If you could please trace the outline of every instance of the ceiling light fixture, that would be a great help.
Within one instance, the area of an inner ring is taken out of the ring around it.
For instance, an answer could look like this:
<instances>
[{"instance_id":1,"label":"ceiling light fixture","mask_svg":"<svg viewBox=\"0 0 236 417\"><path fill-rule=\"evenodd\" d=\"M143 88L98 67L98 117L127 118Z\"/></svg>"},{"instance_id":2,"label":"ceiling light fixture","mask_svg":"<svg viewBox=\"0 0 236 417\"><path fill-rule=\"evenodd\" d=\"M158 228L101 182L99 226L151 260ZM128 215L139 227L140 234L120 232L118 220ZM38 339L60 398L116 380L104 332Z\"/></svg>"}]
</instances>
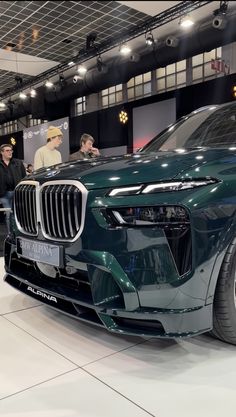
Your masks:
<instances>
[{"instance_id":1,"label":"ceiling light fixture","mask_svg":"<svg viewBox=\"0 0 236 417\"><path fill-rule=\"evenodd\" d=\"M217 8L213 13L215 17L216 16L220 14L223 15L225 15L227 13L228 9L228 5L229 1L220 1L220 5L218 10Z\"/></svg>"},{"instance_id":2,"label":"ceiling light fixture","mask_svg":"<svg viewBox=\"0 0 236 417\"><path fill-rule=\"evenodd\" d=\"M103 64L102 57L99 55L97 59L97 66L98 72L102 72Z\"/></svg>"},{"instance_id":3,"label":"ceiling light fixture","mask_svg":"<svg viewBox=\"0 0 236 417\"><path fill-rule=\"evenodd\" d=\"M101 55L100 54L97 58L97 68L98 72L107 73L108 69L107 65L103 62Z\"/></svg>"},{"instance_id":4,"label":"ceiling light fixture","mask_svg":"<svg viewBox=\"0 0 236 417\"><path fill-rule=\"evenodd\" d=\"M83 80L83 78L79 75L74 75L73 79L73 83L75 84L79 81Z\"/></svg>"},{"instance_id":5,"label":"ceiling light fixture","mask_svg":"<svg viewBox=\"0 0 236 417\"><path fill-rule=\"evenodd\" d=\"M179 43L179 39L175 37L169 36L166 40L165 42L168 47L177 47Z\"/></svg>"},{"instance_id":6,"label":"ceiling light fixture","mask_svg":"<svg viewBox=\"0 0 236 417\"><path fill-rule=\"evenodd\" d=\"M93 32L89 34L86 38L86 50L88 50L95 47L95 44L94 44L97 37L97 33L95 32Z\"/></svg>"},{"instance_id":7,"label":"ceiling light fixture","mask_svg":"<svg viewBox=\"0 0 236 417\"><path fill-rule=\"evenodd\" d=\"M19 93L19 98L25 100L27 97L26 93L22 92Z\"/></svg>"},{"instance_id":8,"label":"ceiling light fixture","mask_svg":"<svg viewBox=\"0 0 236 417\"><path fill-rule=\"evenodd\" d=\"M179 24L182 28L186 29L189 28L194 25L194 21L193 20L189 15L185 15L185 16L181 18Z\"/></svg>"},{"instance_id":9,"label":"ceiling light fixture","mask_svg":"<svg viewBox=\"0 0 236 417\"><path fill-rule=\"evenodd\" d=\"M45 85L47 88L52 88L54 84L53 83L52 81L48 80L46 80Z\"/></svg>"},{"instance_id":10,"label":"ceiling light fixture","mask_svg":"<svg viewBox=\"0 0 236 417\"><path fill-rule=\"evenodd\" d=\"M81 76L85 74L87 71L86 67L82 65L80 65L77 70L77 71Z\"/></svg>"},{"instance_id":11,"label":"ceiling light fixture","mask_svg":"<svg viewBox=\"0 0 236 417\"><path fill-rule=\"evenodd\" d=\"M228 1L220 1L220 7L213 12L214 17L215 16L212 22L212 25L215 29L224 30L227 24L227 20L226 16L228 8Z\"/></svg>"},{"instance_id":12,"label":"ceiling light fixture","mask_svg":"<svg viewBox=\"0 0 236 417\"><path fill-rule=\"evenodd\" d=\"M153 35L151 31L149 31L149 32L145 34L146 45L147 44L149 46L153 46L155 41L154 42L154 38Z\"/></svg>"},{"instance_id":13,"label":"ceiling light fixture","mask_svg":"<svg viewBox=\"0 0 236 417\"><path fill-rule=\"evenodd\" d=\"M59 74L59 83L61 88L64 88L67 84L67 82L63 74Z\"/></svg>"},{"instance_id":14,"label":"ceiling light fixture","mask_svg":"<svg viewBox=\"0 0 236 417\"><path fill-rule=\"evenodd\" d=\"M131 48L125 43L121 45L119 49L119 51L123 56L124 54L124 56L129 54L131 52Z\"/></svg>"},{"instance_id":15,"label":"ceiling light fixture","mask_svg":"<svg viewBox=\"0 0 236 417\"><path fill-rule=\"evenodd\" d=\"M6 108L6 104L2 101L0 101L0 111L4 111Z\"/></svg>"},{"instance_id":16,"label":"ceiling light fixture","mask_svg":"<svg viewBox=\"0 0 236 417\"><path fill-rule=\"evenodd\" d=\"M12 96L24 88L25 90L35 84L44 85L46 79L54 77L58 75L58 72L65 71L71 66L88 60L113 49L124 42L127 42L141 35L144 35L147 31L156 29L164 24L172 22L177 19L182 15L188 14L205 6L210 1L199 1L197 0L193 2L180 2L175 6L171 7L171 13L160 13L148 19L148 24L146 23L137 26L133 25L131 28L120 33L118 37L114 36L104 40L93 48L89 50L84 49L80 51L75 50L73 57L61 63L34 77L34 81L30 80L23 80L23 85L19 88L15 85L3 92L1 96L2 100L6 99L7 100ZM13 45L8 45L10 49L17 45ZM221 4L226 4L226 1Z\"/></svg>"},{"instance_id":17,"label":"ceiling light fixture","mask_svg":"<svg viewBox=\"0 0 236 417\"><path fill-rule=\"evenodd\" d=\"M33 88L31 88L30 91L30 97L33 98L37 95L36 90Z\"/></svg>"},{"instance_id":18,"label":"ceiling light fixture","mask_svg":"<svg viewBox=\"0 0 236 417\"><path fill-rule=\"evenodd\" d=\"M225 29L225 28L227 24L227 20L225 16L223 15L219 15L215 17L212 22L212 26L216 29L222 30Z\"/></svg>"}]
</instances>

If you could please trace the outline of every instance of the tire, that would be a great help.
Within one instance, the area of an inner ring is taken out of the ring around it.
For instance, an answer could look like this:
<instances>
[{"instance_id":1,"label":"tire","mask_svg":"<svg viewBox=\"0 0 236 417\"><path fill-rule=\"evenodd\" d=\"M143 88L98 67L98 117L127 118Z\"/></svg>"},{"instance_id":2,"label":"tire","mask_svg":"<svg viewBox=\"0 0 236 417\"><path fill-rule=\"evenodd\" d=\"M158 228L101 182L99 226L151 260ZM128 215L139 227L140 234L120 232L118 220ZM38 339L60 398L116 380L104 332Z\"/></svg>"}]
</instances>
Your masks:
<instances>
[{"instance_id":1,"label":"tire","mask_svg":"<svg viewBox=\"0 0 236 417\"><path fill-rule=\"evenodd\" d=\"M213 336L225 342L236 345L236 239L230 245L225 255L220 271L217 283L213 306L213 329L211 333Z\"/></svg>"}]
</instances>

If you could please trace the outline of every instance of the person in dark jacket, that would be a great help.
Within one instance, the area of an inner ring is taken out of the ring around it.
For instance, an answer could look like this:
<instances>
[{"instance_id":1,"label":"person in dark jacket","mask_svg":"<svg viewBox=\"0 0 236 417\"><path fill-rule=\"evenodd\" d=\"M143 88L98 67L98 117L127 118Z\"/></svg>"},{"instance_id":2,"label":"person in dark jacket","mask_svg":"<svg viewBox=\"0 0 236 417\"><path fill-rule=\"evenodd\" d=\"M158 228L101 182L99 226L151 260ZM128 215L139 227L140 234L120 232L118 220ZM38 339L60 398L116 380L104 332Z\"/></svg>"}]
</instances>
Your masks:
<instances>
[{"instance_id":1,"label":"person in dark jacket","mask_svg":"<svg viewBox=\"0 0 236 417\"><path fill-rule=\"evenodd\" d=\"M26 172L23 163L18 159L12 158L13 148L11 144L4 144L0 146L0 202L4 208L11 208L12 206L13 192L16 185L26 176Z\"/></svg>"}]
</instances>

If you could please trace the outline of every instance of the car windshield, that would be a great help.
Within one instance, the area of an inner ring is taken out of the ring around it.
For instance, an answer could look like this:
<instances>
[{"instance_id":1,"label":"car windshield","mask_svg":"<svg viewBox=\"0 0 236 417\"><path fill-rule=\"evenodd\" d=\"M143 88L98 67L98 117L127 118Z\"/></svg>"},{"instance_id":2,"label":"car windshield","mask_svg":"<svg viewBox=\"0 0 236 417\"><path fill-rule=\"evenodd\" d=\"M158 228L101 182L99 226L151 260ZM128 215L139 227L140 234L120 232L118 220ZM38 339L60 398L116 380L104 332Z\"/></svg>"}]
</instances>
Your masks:
<instances>
[{"instance_id":1,"label":"car windshield","mask_svg":"<svg viewBox=\"0 0 236 417\"><path fill-rule=\"evenodd\" d=\"M150 142L142 148L141 153L163 151L180 150L207 147L229 147L236 146L236 102L222 106L211 106L199 109L189 115L178 120L174 125L170 126L158 135Z\"/></svg>"}]
</instances>

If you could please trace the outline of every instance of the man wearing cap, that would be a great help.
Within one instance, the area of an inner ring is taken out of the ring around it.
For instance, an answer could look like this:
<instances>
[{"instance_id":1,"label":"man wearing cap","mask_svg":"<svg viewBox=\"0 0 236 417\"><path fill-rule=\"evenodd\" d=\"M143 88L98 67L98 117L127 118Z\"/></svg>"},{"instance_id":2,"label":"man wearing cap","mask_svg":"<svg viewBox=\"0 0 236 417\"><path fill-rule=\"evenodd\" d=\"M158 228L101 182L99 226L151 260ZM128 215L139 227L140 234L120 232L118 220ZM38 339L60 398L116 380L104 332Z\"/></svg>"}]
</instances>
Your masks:
<instances>
[{"instance_id":1,"label":"man wearing cap","mask_svg":"<svg viewBox=\"0 0 236 417\"><path fill-rule=\"evenodd\" d=\"M36 170L40 168L47 167L57 164L61 163L62 162L61 153L55 148L57 148L61 145L62 141L62 136L63 136L62 132L58 127L50 126L47 131L47 144L41 147L35 152L34 163L34 169Z\"/></svg>"}]
</instances>

